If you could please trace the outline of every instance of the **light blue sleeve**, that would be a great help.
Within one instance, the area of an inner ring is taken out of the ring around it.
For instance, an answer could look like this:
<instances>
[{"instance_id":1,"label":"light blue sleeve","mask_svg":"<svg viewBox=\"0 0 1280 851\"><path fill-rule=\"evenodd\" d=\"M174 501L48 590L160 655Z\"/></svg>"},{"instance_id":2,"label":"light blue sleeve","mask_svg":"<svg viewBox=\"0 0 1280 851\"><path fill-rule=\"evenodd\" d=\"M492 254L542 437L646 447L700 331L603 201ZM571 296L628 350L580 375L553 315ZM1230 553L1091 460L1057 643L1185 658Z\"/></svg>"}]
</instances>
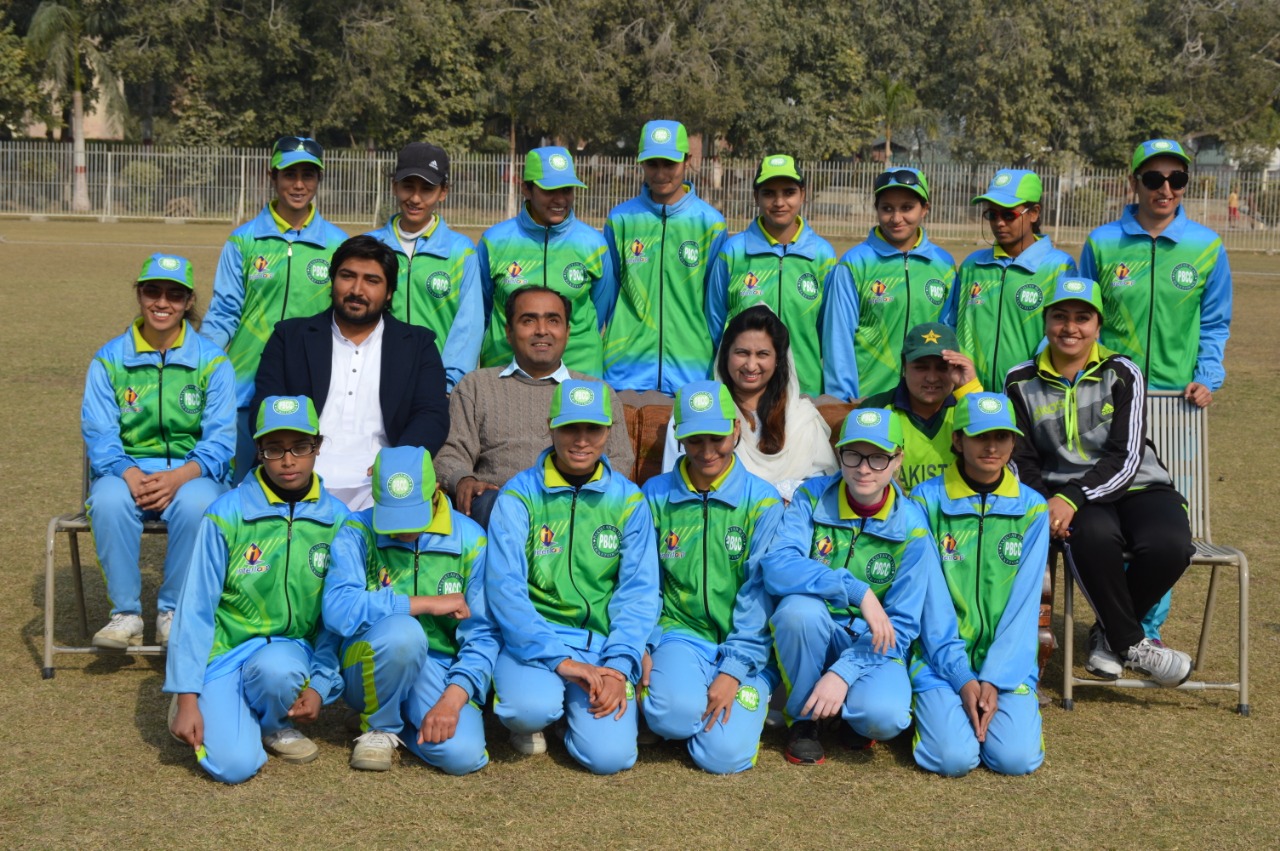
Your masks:
<instances>
[{"instance_id":1,"label":"light blue sleeve","mask_svg":"<svg viewBox=\"0 0 1280 851\"><path fill-rule=\"evenodd\" d=\"M381 587L373 591L367 590L367 538L362 527L356 522L350 520L343 524L333 539L329 569L325 577L322 600L322 615L327 628L344 638L354 638L391 614L410 614L410 598L406 595L397 593L392 587Z\"/></svg>"},{"instance_id":2,"label":"light blue sleeve","mask_svg":"<svg viewBox=\"0 0 1280 851\"><path fill-rule=\"evenodd\" d=\"M605 244L601 257L601 277L591 284L590 298L597 312L597 323L598 329L602 334L612 317L618 295L618 287L617 268L614 261L614 254ZM591 229L592 234L597 233Z\"/></svg>"},{"instance_id":3,"label":"light blue sleeve","mask_svg":"<svg viewBox=\"0 0 1280 851\"><path fill-rule=\"evenodd\" d=\"M99 355L92 360L87 373L81 420L82 434L90 465L91 475L96 478L106 475L120 476L129 468L137 465L135 460L126 453L121 439L119 420L119 407L109 374Z\"/></svg>"},{"instance_id":4,"label":"light blue sleeve","mask_svg":"<svg viewBox=\"0 0 1280 851\"><path fill-rule=\"evenodd\" d=\"M1056 284L1057 278L1064 277L1080 277L1076 262L1070 255L1066 255L1066 262L1059 268L1058 273L1054 280L1050 284Z\"/></svg>"},{"instance_id":5,"label":"light blue sleeve","mask_svg":"<svg viewBox=\"0 0 1280 851\"><path fill-rule=\"evenodd\" d=\"M953 601L944 576L939 569L929 573L923 607L919 640L924 657L932 671L944 680L958 693L965 684L976 679L976 674L971 669L964 642L960 635Z\"/></svg>"},{"instance_id":6,"label":"light blue sleeve","mask_svg":"<svg viewBox=\"0 0 1280 851\"><path fill-rule=\"evenodd\" d=\"M610 632L601 650L601 665L620 671L633 684L639 682L642 656L647 642L660 614L659 574L654 523L647 501L637 490L630 499L632 509L623 523L621 553L616 587L609 604Z\"/></svg>"},{"instance_id":7,"label":"light blue sleeve","mask_svg":"<svg viewBox=\"0 0 1280 851\"><path fill-rule=\"evenodd\" d=\"M602 330L607 332L608 327L611 323L622 283L623 267L617 248L612 215L606 221L603 229L603 233L606 244L606 259L612 264L615 271L616 286L612 301L607 308L607 313L602 311L597 307L598 314Z\"/></svg>"},{"instance_id":8,"label":"light blue sleeve","mask_svg":"<svg viewBox=\"0 0 1280 851\"><path fill-rule=\"evenodd\" d=\"M960 289L958 271L953 264L948 294L939 317L939 322L954 329L958 320L959 293Z\"/></svg>"},{"instance_id":9,"label":"light blue sleeve","mask_svg":"<svg viewBox=\"0 0 1280 851\"><path fill-rule=\"evenodd\" d=\"M226 350L240 323L245 293L243 258L238 240L233 237L223 247L215 273L213 291L209 306L201 324L200 333L220 348Z\"/></svg>"},{"instance_id":10,"label":"light blue sleeve","mask_svg":"<svg viewBox=\"0 0 1280 851\"><path fill-rule=\"evenodd\" d=\"M228 557L226 543L216 522L207 514L201 520L191 561L179 592L166 660L166 676L163 691L167 693L202 693L206 668L213 645L215 629L214 617L224 589Z\"/></svg>"},{"instance_id":11,"label":"light blue sleeve","mask_svg":"<svg viewBox=\"0 0 1280 851\"><path fill-rule=\"evenodd\" d=\"M1041 509L1025 532L1018 571L1013 581L1009 598L978 676L980 680L991 683L1002 691L1014 690L1036 675L1038 667L1038 628L1041 593L1047 563L1049 540L1047 510Z\"/></svg>"},{"instance_id":12,"label":"light blue sleeve","mask_svg":"<svg viewBox=\"0 0 1280 851\"><path fill-rule=\"evenodd\" d=\"M1094 256L1094 246L1092 238L1087 238L1081 250L1078 272L1079 276L1086 279L1097 281L1097 274L1098 270L1096 260Z\"/></svg>"},{"instance_id":13,"label":"light blue sleeve","mask_svg":"<svg viewBox=\"0 0 1280 851\"><path fill-rule=\"evenodd\" d=\"M834 607L845 608L858 605L870 586L855 577L847 570L833 568L809 557L813 529L812 508L806 487L796 493L790 505L786 508L771 545L762 562L766 590L776 598L792 594L804 594L819 597Z\"/></svg>"},{"instance_id":14,"label":"light blue sleeve","mask_svg":"<svg viewBox=\"0 0 1280 851\"><path fill-rule=\"evenodd\" d=\"M218 482L226 482L229 478L231 461L235 453L237 422L235 374L229 359L223 356L216 360L206 391L200 439L185 458L196 461L202 469L204 475Z\"/></svg>"},{"instance_id":15,"label":"light blue sleeve","mask_svg":"<svg viewBox=\"0 0 1280 851\"><path fill-rule=\"evenodd\" d=\"M310 676L307 686L318 692L324 705L332 703L342 695L345 683L342 676L339 658L342 640L341 636L326 628L322 618L315 639L310 669Z\"/></svg>"},{"instance_id":16,"label":"light blue sleeve","mask_svg":"<svg viewBox=\"0 0 1280 851\"><path fill-rule=\"evenodd\" d=\"M460 650L446 677L447 684L455 684L467 691L469 699L479 704L484 703L501 643L498 630L492 619L486 600L486 544L482 537L478 543L481 550L472 565L465 593L470 616L459 624L457 635L460 645ZM468 542L464 547L477 545L476 542Z\"/></svg>"},{"instance_id":17,"label":"light blue sleeve","mask_svg":"<svg viewBox=\"0 0 1280 851\"><path fill-rule=\"evenodd\" d=\"M484 335L484 299L477 251L468 245L465 249L462 279L459 289L459 307L448 333L442 353L446 374L446 391L450 393L465 374L476 369Z\"/></svg>"},{"instance_id":18,"label":"light blue sleeve","mask_svg":"<svg viewBox=\"0 0 1280 851\"><path fill-rule=\"evenodd\" d=\"M705 312L712 343L712 352L718 351L727 318L727 291L729 280L728 257L722 252L718 252L709 267L706 282Z\"/></svg>"},{"instance_id":19,"label":"light blue sleeve","mask_svg":"<svg viewBox=\"0 0 1280 851\"><path fill-rule=\"evenodd\" d=\"M554 672L559 664L570 657L570 653L546 620L533 606L528 593L528 565L525 548L531 520L526 506L515 493L505 489L496 499L490 520L485 582L485 592L492 618L500 633L504 647L520 662L542 666Z\"/></svg>"},{"instance_id":20,"label":"light blue sleeve","mask_svg":"<svg viewBox=\"0 0 1280 851\"><path fill-rule=\"evenodd\" d=\"M487 239L482 236L476 246L476 253L477 265L481 290L483 314L483 326L486 330L491 320L494 301L494 286L491 271Z\"/></svg>"},{"instance_id":21,"label":"light blue sleeve","mask_svg":"<svg viewBox=\"0 0 1280 851\"><path fill-rule=\"evenodd\" d=\"M777 497L775 502L763 511L753 530L747 566L747 576L736 597L733 613L733 629L720 648L719 673L731 675L740 682L761 672L768 663L773 642L769 624L773 613L772 599L765 589L762 561L782 521L784 510L781 498Z\"/></svg>"},{"instance_id":22,"label":"light blue sleeve","mask_svg":"<svg viewBox=\"0 0 1280 851\"><path fill-rule=\"evenodd\" d=\"M860 320L860 303L856 285L848 261L841 260L833 269L825 283L821 340L823 356L824 389L826 393L847 401L858 398L858 369L855 351L855 336Z\"/></svg>"},{"instance_id":23,"label":"light blue sleeve","mask_svg":"<svg viewBox=\"0 0 1280 851\"><path fill-rule=\"evenodd\" d=\"M1229 335L1233 304L1233 287L1232 276L1225 248L1220 245L1217 261L1206 282L1201 304L1200 340L1193 380L1215 391L1221 387L1225 379L1223 361L1225 346Z\"/></svg>"}]
</instances>

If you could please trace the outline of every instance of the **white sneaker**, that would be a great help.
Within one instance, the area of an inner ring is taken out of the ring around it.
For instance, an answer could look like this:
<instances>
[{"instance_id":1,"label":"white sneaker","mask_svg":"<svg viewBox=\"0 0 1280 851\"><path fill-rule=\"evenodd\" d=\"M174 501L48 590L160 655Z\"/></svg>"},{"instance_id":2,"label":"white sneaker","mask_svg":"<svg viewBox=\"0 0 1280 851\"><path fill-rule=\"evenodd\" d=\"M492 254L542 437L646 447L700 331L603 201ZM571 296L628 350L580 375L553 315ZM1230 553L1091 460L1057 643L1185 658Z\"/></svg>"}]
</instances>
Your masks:
<instances>
[{"instance_id":1,"label":"white sneaker","mask_svg":"<svg viewBox=\"0 0 1280 851\"><path fill-rule=\"evenodd\" d=\"M167 649L174 616L174 612L170 610L158 612L155 624L156 642L160 647Z\"/></svg>"},{"instance_id":2,"label":"white sneaker","mask_svg":"<svg viewBox=\"0 0 1280 851\"><path fill-rule=\"evenodd\" d=\"M512 732L510 736L510 744L517 752L527 755L533 755L545 753L547 749L545 734L541 731L524 734Z\"/></svg>"},{"instance_id":3,"label":"white sneaker","mask_svg":"<svg viewBox=\"0 0 1280 851\"><path fill-rule=\"evenodd\" d=\"M1114 680L1120 677L1123 672L1123 665L1121 657L1112 650L1100 625L1096 622L1090 629L1088 640L1088 653L1086 658L1085 667L1090 674L1103 679Z\"/></svg>"},{"instance_id":4,"label":"white sneaker","mask_svg":"<svg viewBox=\"0 0 1280 851\"><path fill-rule=\"evenodd\" d=\"M354 769L373 771L387 771L392 767L395 750L403 743L396 735L386 731L370 730L356 738L349 765Z\"/></svg>"},{"instance_id":5,"label":"white sneaker","mask_svg":"<svg viewBox=\"0 0 1280 851\"><path fill-rule=\"evenodd\" d=\"M263 736L262 741L264 747L268 752L277 756L287 763L304 764L313 761L318 755L318 748L311 740L295 729L288 727Z\"/></svg>"},{"instance_id":6,"label":"white sneaker","mask_svg":"<svg viewBox=\"0 0 1280 851\"><path fill-rule=\"evenodd\" d=\"M118 613L112 616L109 622L92 637L92 645L96 647L122 650L132 646L141 646L143 638L143 620L138 614Z\"/></svg>"},{"instance_id":7,"label":"white sneaker","mask_svg":"<svg viewBox=\"0 0 1280 851\"><path fill-rule=\"evenodd\" d=\"M1130 668L1149 677L1162 686L1175 687L1187 680L1191 672L1191 657L1186 653L1164 646L1161 642L1144 637L1139 643L1129 648L1125 665Z\"/></svg>"}]
</instances>

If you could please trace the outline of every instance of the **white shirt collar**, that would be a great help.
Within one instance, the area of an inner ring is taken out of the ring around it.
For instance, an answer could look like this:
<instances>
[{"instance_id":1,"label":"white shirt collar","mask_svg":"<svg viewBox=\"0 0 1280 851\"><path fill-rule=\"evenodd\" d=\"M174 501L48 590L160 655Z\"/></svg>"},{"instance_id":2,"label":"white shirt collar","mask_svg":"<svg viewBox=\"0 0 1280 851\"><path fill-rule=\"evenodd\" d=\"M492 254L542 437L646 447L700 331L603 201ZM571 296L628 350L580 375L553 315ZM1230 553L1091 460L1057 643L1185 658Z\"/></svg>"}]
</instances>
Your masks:
<instances>
[{"instance_id":1,"label":"white shirt collar","mask_svg":"<svg viewBox=\"0 0 1280 851\"><path fill-rule=\"evenodd\" d=\"M336 314L331 317L331 329L335 343L340 343L351 347L358 348L373 345L380 345L384 324L383 318L380 316L376 326L369 336L359 344L354 343L345 337L336 321Z\"/></svg>"},{"instance_id":2,"label":"white shirt collar","mask_svg":"<svg viewBox=\"0 0 1280 851\"><path fill-rule=\"evenodd\" d=\"M518 374L535 381L544 380L551 380L558 384L573 379L569 371L562 361L558 367L552 374L541 379L536 379L531 376L519 366L517 362L513 359L512 363L499 374L499 378L505 378L518 373Z\"/></svg>"}]
</instances>

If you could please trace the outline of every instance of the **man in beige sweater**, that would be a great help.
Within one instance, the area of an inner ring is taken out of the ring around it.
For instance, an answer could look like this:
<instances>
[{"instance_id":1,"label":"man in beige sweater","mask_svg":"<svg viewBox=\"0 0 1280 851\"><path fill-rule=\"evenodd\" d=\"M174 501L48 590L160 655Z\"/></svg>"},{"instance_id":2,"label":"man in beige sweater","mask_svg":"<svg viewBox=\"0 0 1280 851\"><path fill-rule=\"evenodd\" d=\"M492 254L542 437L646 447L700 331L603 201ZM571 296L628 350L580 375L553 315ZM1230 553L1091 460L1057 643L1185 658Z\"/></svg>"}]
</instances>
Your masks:
<instances>
[{"instance_id":1,"label":"man in beige sweater","mask_svg":"<svg viewBox=\"0 0 1280 851\"><path fill-rule=\"evenodd\" d=\"M450 435L435 461L435 469L453 497L456 508L487 528L491 508L501 486L518 472L532 465L541 451L551 444L546 420L554 388L563 380L592 378L565 368L562 359L568 340L570 302L548 286L532 285L518 288L505 303L507 335L515 360L508 366L477 369L462 377L450 397ZM616 472L629 476L633 465L633 450L626 430L623 406L613 393L613 423L604 452Z\"/></svg>"}]
</instances>

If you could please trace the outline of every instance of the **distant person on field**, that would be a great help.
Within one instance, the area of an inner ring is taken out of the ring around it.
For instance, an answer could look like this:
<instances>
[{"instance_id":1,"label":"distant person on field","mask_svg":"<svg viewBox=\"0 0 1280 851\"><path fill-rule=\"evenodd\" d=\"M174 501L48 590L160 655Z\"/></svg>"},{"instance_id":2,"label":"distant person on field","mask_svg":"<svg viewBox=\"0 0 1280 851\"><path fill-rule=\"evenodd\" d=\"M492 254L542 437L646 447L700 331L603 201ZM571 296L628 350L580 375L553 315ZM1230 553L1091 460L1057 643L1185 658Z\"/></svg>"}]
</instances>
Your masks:
<instances>
[{"instance_id":1,"label":"distant person on field","mask_svg":"<svg viewBox=\"0 0 1280 851\"><path fill-rule=\"evenodd\" d=\"M216 271L212 298L201 332L228 353L235 372L238 414L234 482L242 480L254 463L250 405L261 352L277 321L294 317L309 316L327 307L329 300L329 257L347 235L324 219L313 204L323 172L323 149L314 139L287 135L277 140L271 152L269 176L275 196L254 219L235 229L222 251Z\"/></svg>"},{"instance_id":2,"label":"distant person on field","mask_svg":"<svg viewBox=\"0 0 1280 851\"><path fill-rule=\"evenodd\" d=\"M484 331L483 296L477 255L472 240L450 228L436 209L449 197L450 159L441 147L425 142L413 142L400 150L391 186L400 210L380 229L371 233L396 252L399 261L398 296L391 304L391 315L406 323L425 327L433 332L445 367L447 388L450 392L464 374L476 368Z\"/></svg>"},{"instance_id":3,"label":"distant person on field","mask_svg":"<svg viewBox=\"0 0 1280 851\"><path fill-rule=\"evenodd\" d=\"M1239 190L1233 185L1227 198L1228 210L1228 224L1233 225L1238 224L1240 219L1239 200Z\"/></svg>"}]
</instances>

